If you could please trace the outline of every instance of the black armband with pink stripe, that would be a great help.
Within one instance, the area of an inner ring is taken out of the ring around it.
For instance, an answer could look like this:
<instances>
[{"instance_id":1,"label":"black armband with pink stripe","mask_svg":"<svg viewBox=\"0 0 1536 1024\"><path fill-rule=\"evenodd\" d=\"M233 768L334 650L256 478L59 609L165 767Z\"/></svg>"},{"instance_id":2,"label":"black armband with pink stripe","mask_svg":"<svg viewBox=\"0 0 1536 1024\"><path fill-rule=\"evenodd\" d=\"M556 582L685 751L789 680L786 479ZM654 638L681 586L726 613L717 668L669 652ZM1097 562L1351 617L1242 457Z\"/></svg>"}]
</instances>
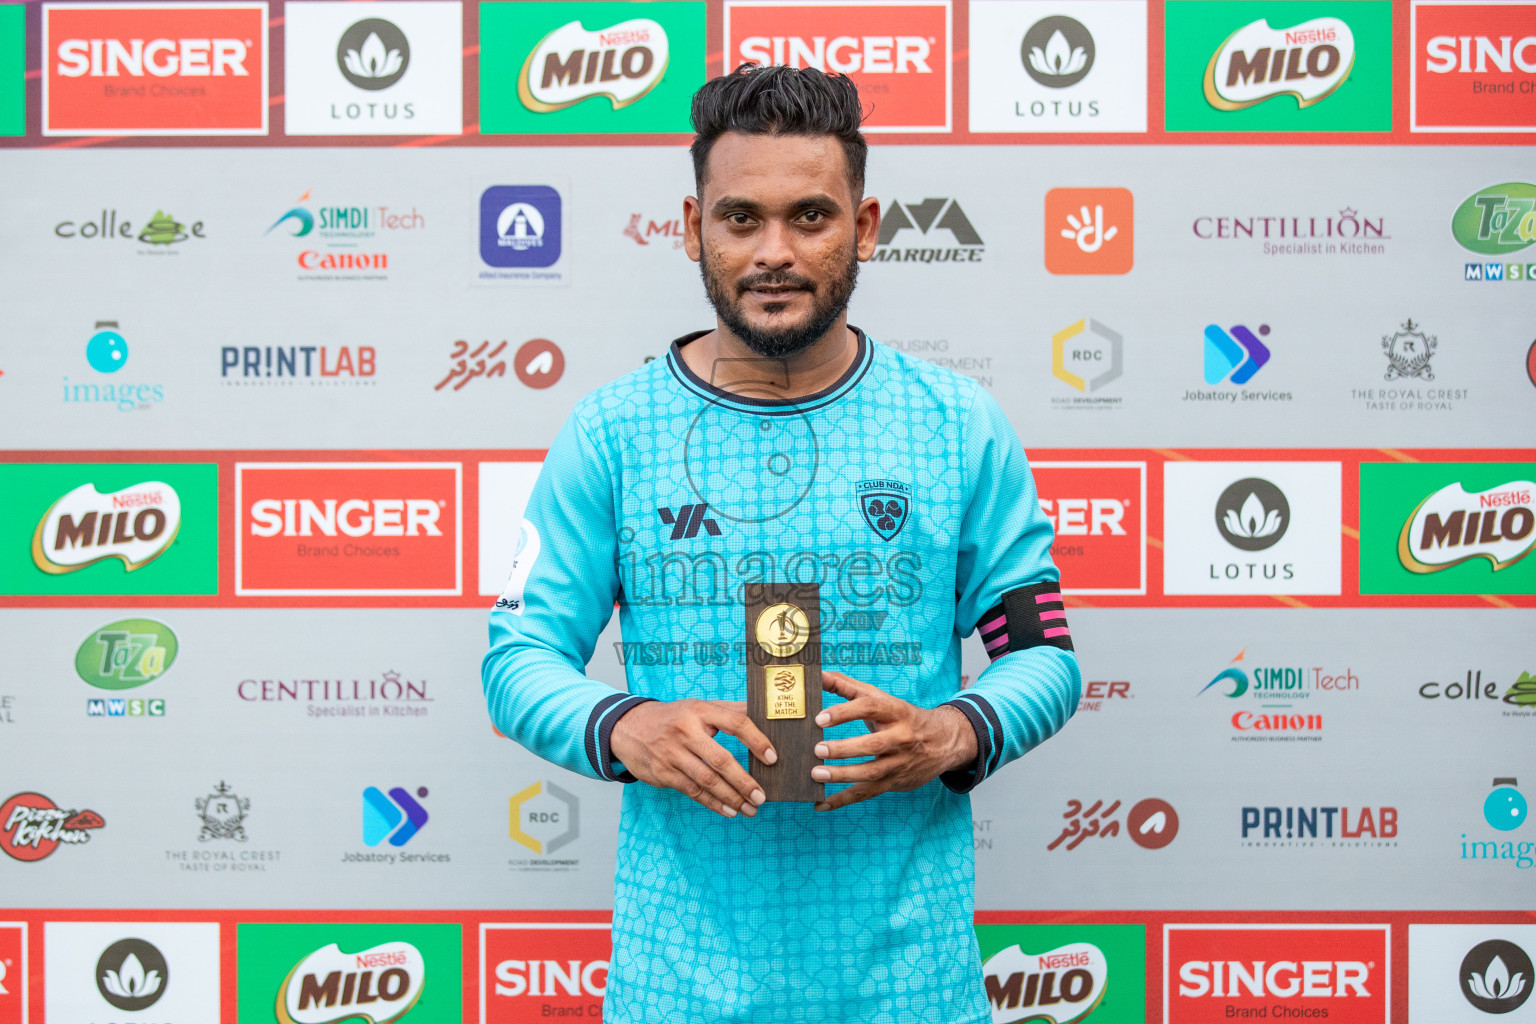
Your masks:
<instances>
[{"instance_id":1,"label":"black armband with pink stripe","mask_svg":"<svg viewBox=\"0 0 1536 1024\"><path fill-rule=\"evenodd\" d=\"M995 660L1007 653L1047 645L1070 651L1074 649L1067 623L1059 582L1048 582L1009 591L1003 595L1001 603L983 615L977 627L990 658Z\"/></svg>"}]
</instances>

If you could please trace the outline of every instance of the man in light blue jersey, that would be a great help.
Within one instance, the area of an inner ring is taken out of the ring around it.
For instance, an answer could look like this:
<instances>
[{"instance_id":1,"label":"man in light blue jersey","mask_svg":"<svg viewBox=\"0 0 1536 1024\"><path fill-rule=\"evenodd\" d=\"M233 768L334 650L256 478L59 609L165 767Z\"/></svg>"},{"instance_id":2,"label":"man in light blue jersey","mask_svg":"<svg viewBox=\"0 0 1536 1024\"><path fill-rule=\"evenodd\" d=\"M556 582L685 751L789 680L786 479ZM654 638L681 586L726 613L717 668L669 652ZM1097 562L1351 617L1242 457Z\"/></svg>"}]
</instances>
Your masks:
<instances>
[{"instance_id":1,"label":"man in light blue jersey","mask_svg":"<svg viewBox=\"0 0 1536 1024\"><path fill-rule=\"evenodd\" d=\"M748 67L706 84L693 99L695 195L685 201L685 239L718 317L714 329L678 338L666 355L582 399L552 445L527 507L513 573L492 615L483 679L491 717L501 731L548 760L591 778L627 782L617 852L612 961L604 1009L605 1022L825 1022L829 1024L980 1024L990 1019L972 925L974 892L970 789L1059 730L1076 707L1081 683L1050 552L1051 538L1019 439L990 395L969 379L892 351L846 323L859 263L875 253L880 204L863 196L865 153L857 91L849 79L806 69ZM820 584L826 732L812 776L829 784L821 804L768 803L744 766L747 747L767 765L777 757L745 715L745 584L810 581ZM587 678L583 670L616 605L627 652L627 692ZM993 662L969 689L960 689L960 641L977 629Z\"/></svg>"}]
</instances>

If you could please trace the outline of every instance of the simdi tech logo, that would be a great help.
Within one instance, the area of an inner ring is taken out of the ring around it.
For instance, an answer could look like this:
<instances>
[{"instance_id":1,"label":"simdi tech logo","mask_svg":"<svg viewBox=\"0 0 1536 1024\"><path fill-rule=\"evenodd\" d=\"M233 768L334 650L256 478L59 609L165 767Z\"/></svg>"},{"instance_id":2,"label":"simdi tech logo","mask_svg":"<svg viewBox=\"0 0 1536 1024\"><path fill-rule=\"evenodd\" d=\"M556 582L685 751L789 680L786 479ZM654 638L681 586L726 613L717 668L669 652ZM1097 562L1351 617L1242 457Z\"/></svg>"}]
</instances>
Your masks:
<instances>
[{"instance_id":1,"label":"simdi tech logo","mask_svg":"<svg viewBox=\"0 0 1536 1024\"><path fill-rule=\"evenodd\" d=\"M205 4L44 4L42 10L42 131L46 135L266 135L268 99L267 3L230 2Z\"/></svg>"},{"instance_id":2,"label":"simdi tech logo","mask_svg":"<svg viewBox=\"0 0 1536 1024\"><path fill-rule=\"evenodd\" d=\"M30 595L217 594L217 466L169 463L55 464L0 465L0 485L11 500L0 511L0 593Z\"/></svg>"},{"instance_id":3,"label":"simdi tech logo","mask_svg":"<svg viewBox=\"0 0 1536 1024\"><path fill-rule=\"evenodd\" d=\"M1451 1024L1474 1024L1502 1020L1514 1022L1530 1019L1529 1002L1536 987L1536 924L1480 924L1428 925L1410 924L1408 943L1410 970L1408 982L1409 1020Z\"/></svg>"},{"instance_id":4,"label":"simdi tech logo","mask_svg":"<svg viewBox=\"0 0 1536 1024\"><path fill-rule=\"evenodd\" d=\"M236 463L235 468L236 533L235 548L235 594L245 596L447 596L461 593L461 464L457 463Z\"/></svg>"},{"instance_id":5,"label":"simdi tech logo","mask_svg":"<svg viewBox=\"0 0 1536 1024\"><path fill-rule=\"evenodd\" d=\"M705 4L696 0L652 2L639 7L623 2L551 2L535 0L517 3L480 3L480 130L486 134L690 132L689 109L692 95L705 81Z\"/></svg>"},{"instance_id":6,"label":"simdi tech logo","mask_svg":"<svg viewBox=\"0 0 1536 1024\"><path fill-rule=\"evenodd\" d=\"M1391 127L1392 4L1387 0L1168 0L1165 9L1165 127L1171 131L1389 131Z\"/></svg>"},{"instance_id":7,"label":"simdi tech logo","mask_svg":"<svg viewBox=\"0 0 1536 1024\"><path fill-rule=\"evenodd\" d=\"M594 922L482 924L479 988L482 1024L523 1024L534 1021L571 1018L600 1020L608 981L611 953L611 933L609 924Z\"/></svg>"},{"instance_id":8,"label":"simdi tech logo","mask_svg":"<svg viewBox=\"0 0 1536 1024\"><path fill-rule=\"evenodd\" d=\"M1536 8L1527 3L1493 2L1479 3L1414 0L1411 12L1410 130L1417 132L1524 132L1536 130L1536 19Z\"/></svg>"},{"instance_id":9,"label":"simdi tech logo","mask_svg":"<svg viewBox=\"0 0 1536 1024\"><path fill-rule=\"evenodd\" d=\"M1536 463L1365 463L1361 464L1360 587L1363 594L1536 594L1536 560L1528 557L1536 546Z\"/></svg>"},{"instance_id":10,"label":"simdi tech logo","mask_svg":"<svg viewBox=\"0 0 1536 1024\"><path fill-rule=\"evenodd\" d=\"M944 132L950 130L950 3L946 0L908 0L892 3L821 3L814 0L727 0L724 6L726 68L734 68L743 63L805 67L848 75L855 83L869 112L861 127L864 132Z\"/></svg>"},{"instance_id":11,"label":"simdi tech logo","mask_svg":"<svg viewBox=\"0 0 1536 1024\"><path fill-rule=\"evenodd\" d=\"M1180 1024L1206 1024L1258 1017L1265 1012L1270 1019L1320 1020L1325 1018L1360 1024L1387 1024L1391 1019L1390 925L1170 924L1163 927L1163 1020Z\"/></svg>"},{"instance_id":12,"label":"simdi tech logo","mask_svg":"<svg viewBox=\"0 0 1536 1024\"><path fill-rule=\"evenodd\" d=\"M462 1024L461 933L458 924L418 924L329 922L309 924L242 924L238 926L239 1021L274 1021L278 1024L339 1024L343 1021L386 1024L407 1018L412 1024Z\"/></svg>"},{"instance_id":13,"label":"simdi tech logo","mask_svg":"<svg viewBox=\"0 0 1536 1024\"><path fill-rule=\"evenodd\" d=\"M1145 928L1140 925L1005 925L977 924L975 928L982 961L983 981L993 1024L1073 1024L1090 1019L1095 1024L1143 1024L1145 1017Z\"/></svg>"}]
</instances>

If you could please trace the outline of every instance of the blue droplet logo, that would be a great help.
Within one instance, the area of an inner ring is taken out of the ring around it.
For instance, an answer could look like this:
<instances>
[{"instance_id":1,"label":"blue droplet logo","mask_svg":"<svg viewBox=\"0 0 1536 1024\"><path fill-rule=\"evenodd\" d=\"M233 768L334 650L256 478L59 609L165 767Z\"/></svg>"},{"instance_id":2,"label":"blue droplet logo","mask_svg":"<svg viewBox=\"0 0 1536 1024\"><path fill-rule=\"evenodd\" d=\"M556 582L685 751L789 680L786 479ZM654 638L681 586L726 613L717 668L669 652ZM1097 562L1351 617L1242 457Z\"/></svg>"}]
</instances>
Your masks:
<instances>
[{"instance_id":1,"label":"blue droplet logo","mask_svg":"<svg viewBox=\"0 0 1536 1024\"><path fill-rule=\"evenodd\" d=\"M1527 802L1525 796L1512 786L1500 785L1496 784L1497 788L1488 794L1484 804L1485 819L1490 826L1501 831L1511 831L1524 824L1527 816Z\"/></svg>"},{"instance_id":2,"label":"blue droplet logo","mask_svg":"<svg viewBox=\"0 0 1536 1024\"><path fill-rule=\"evenodd\" d=\"M128 358L128 345L122 335L113 329L99 329L88 341L86 349L86 357L90 366L95 370L102 373L113 373L125 366ZM108 324L98 323L98 328L108 328Z\"/></svg>"}]
</instances>

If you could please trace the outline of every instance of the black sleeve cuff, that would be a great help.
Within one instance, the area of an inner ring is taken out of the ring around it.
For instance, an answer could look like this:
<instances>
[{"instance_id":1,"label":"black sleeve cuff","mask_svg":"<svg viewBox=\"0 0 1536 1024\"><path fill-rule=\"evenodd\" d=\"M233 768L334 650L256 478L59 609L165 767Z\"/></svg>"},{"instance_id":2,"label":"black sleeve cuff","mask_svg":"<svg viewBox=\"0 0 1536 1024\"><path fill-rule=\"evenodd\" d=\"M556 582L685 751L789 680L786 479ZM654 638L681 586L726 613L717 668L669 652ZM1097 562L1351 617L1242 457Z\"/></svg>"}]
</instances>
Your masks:
<instances>
[{"instance_id":1,"label":"black sleeve cuff","mask_svg":"<svg viewBox=\"0 0 1536 1024\"><path fill-rule=\"evenodd\" d=\"M627 783L637 781L636 777L628 771L615 771L610 741L613 728L620 718L635 707L655 699L623 693L616 693L599 701L589 717L586 730L586 753L595 772L602 779Z\"/></svg>"}]
</instances>

